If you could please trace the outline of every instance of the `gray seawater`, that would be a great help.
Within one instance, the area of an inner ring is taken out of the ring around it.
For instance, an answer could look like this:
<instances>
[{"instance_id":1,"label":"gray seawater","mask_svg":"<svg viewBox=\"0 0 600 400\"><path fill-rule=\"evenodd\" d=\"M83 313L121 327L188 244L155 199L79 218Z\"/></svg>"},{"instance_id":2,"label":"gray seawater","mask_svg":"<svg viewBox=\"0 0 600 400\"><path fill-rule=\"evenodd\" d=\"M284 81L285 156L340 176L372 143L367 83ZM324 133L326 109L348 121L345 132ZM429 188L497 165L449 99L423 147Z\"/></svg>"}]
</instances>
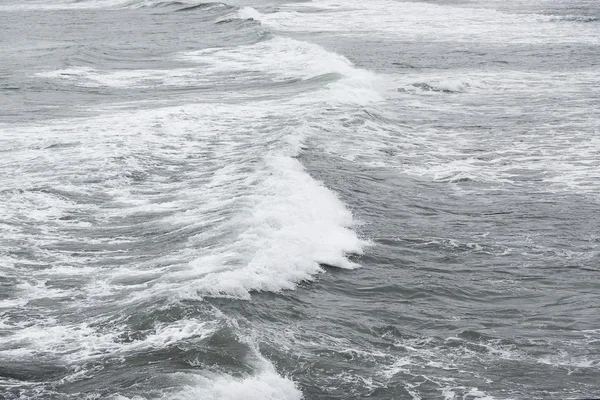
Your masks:
<instances>
[{"instance_id":1,"label":"gray seawater","mask_svg":"<svg viewBox=\"0 0 600 400\"><path fill-rule=\"evenodd\" d=\"M532 399L576 399L600 397L600 3L594 0L435 0L418 2L335 0L290 3L285 0L235 0L223 3L145 0L2 0L0 8L0 398L7 399Z\"/></svg>"}]
</instances>

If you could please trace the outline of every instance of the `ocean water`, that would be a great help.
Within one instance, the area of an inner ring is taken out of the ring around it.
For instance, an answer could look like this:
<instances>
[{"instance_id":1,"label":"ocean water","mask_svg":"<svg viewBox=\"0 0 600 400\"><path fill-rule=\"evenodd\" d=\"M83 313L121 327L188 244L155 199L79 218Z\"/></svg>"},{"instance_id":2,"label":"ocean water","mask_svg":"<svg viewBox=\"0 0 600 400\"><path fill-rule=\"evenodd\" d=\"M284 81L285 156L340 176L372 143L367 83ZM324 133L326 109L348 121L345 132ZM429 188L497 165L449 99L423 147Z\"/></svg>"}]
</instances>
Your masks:
<instances>
[{"instance_id":1,"label":"ocean water","mask_svg":"<svg viewBox=\"0 0 600 400\"><path fill-rule=\"evenodd\" d=\"M593 0L429 0L404 2L391 0L235 0L220 2L137 0L1 0L0 11L0 399L208 400L213 399L581 399L600 397L600 1Z\"/></svg>"}]
</instances>

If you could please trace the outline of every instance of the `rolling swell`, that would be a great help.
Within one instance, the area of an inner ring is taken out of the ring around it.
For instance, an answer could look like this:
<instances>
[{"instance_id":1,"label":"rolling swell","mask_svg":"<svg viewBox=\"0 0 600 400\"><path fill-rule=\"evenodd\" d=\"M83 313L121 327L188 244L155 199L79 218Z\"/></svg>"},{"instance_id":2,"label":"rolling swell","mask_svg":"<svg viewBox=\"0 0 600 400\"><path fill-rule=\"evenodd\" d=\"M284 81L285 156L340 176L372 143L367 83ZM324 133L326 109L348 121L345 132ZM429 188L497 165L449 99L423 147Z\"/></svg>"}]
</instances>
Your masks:
<instances>
[{"instance_id":1,"label":"rolling swell","mask_svg":"<svg viewBox=\"0 0 600 400\"><path fill-rule=\"evenodd\" d=\"M207 10L212 11L217 10L221 11L234 9L235 7L229 5L221 2L191 2L169 1L160 1L136 0L123 4L122 7L127 8L140 8L157 9L176 12L187 12Z\"/></svg>"},{"instance_id":2,"label":"rolling swell","mask_svg":"<svg viewBox=\"0 0 600 400\"><path fill-rule=\"evenodd\" d=\"M261 3L224 7L184 1L49 1L38 5L9 0L0 10L12 23L2 27L10 38L3 76L14 92L9 122L2 122L0 218L0 366L0 389L7 398L208 399L465 398L589 397L597 385L598 284L591 278L598 258L596 109L594 57L597 35L592 24L542 19L539 10L513 13L432 3L399 3L385 0L289 4Z\"/></svg>"},{"instance_id":3,"label":"rolling swell","mask_svg":"<svg viewBox=\"0 0 600 400\"><path fill-rule=\"evenodd\" d=\"M224 398L300 398L302 394L292 380L281 376L259 350L255 325L215 300L247 301L257 294L292 290L324 273L323 266L350 269L358 267L349 257L362 252L367 243L355 233L352 215L334 193L307 174L297 157L308 134L306 119L327 104L346 104L348 95L369 90L362 78L372 78L345 59L316 45L285 38L251 39L255 43L230 46L235 36L226 28L227 46L197 46L195 50L170 51L157 54L147 48L148 43L135 43L140 53L126 51L120 44L84 46L68 58L81 64L36 73L31 77L71 93L96 91L112 100L126 101L125 107L108 103L92 108L94 115L23 125L6 139L15 160L37 151L44 155L29 162L23 180L6 170L8 192L3 192L2 205L9 207L11 221L18 226L7 241L11 246L25 243L26 252L8 252L9 277L18 279L2 304L6 339L0 348L1 358L21 367L16 373L5 375L1 382L11 399L26 396L78 398L82 392L100 396L138 396ZM205 98L177 99L178 103L128 108L127 102L141 101L132 95L165 91L169 85L184 87L203 84ZM273 91L269 100L233 101L220 97L227 84L239 93L269 87L286 91ZM139 2L126 12L145 13ZM256 27L258 22L244 21L247 28L240 36ZM214 20L207 18L203 29L212 29ZM163 9L181 5L150 3ZM161 377L149 386L149 376ZM316 97L304 94L309 86ZM26 213L28 206L39 212ZM65 173L76 166L77 173Z\"/></svg>"},{"instance_id":4,"label":"rolling swell","mask_svg":"<svg viewBox=\"0 0 600 400\"><path fill-rule=\"evenodd\" d=\"M150 0L132 0L121 4L117 8L134 9L153 9L162 10L170 12L212 10L232 10L234 7L221 2L194 2L172 1Z\"/></svg>"},{"instance_id":5,"label":"rolling swell","mask_svg":"<svg viewBox=\"0 0 600 400\"><path fill-rule=\"evenodd\" d=\"M182 12L187 12L199 10L210 10L217 9L221 10L228 9L228 10L232 8L232 7L224 3L215 2L213 3L201 3L196 5L188 6L181 8L180 8L175 11Z\"/></svg>"}]
</instances>

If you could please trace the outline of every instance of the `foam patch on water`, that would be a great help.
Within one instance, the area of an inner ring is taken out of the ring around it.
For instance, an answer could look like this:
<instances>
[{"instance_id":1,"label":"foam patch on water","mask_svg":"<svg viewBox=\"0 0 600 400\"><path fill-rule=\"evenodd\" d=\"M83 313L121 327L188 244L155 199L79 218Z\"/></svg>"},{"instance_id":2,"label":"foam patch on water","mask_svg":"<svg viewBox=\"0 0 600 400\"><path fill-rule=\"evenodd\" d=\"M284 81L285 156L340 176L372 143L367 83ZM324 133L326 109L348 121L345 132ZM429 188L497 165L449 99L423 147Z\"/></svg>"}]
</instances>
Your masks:
<instances>
[{"instance_id":1,"label":"foam patch on water","mask_svg":"<svg viewBox=\"0 0 600 400\"><path fill-rule=\"evenodd\" d=\"M21 326L18 335L10 336L0 346L0 358L19 364L29 361L33 357L49 366L57 364L68 365L68 372L59 382L63 384L93 378L94 374L103 369L101 362L120 362L128 357L164 349L185 347L187 342L200 342L214 334L223 325L231 324L236 325L234 321L224 321L221 316L215 315L216 319L205 321L184 319L168 323L156 323L150 333L141 338L131 338L128 331L124 331L122 326L108 325L97 323L93 326L89 324L68 325L49 320L42 324ZM239 337L241 341L246 343L249 348L246 362L255 372L241 376L235 376L209 369L203 370L197 369L197 373L173 373L163 375L161 379L170 381L171 389L165 389L161 399L237 399L241 398L254 399L302 399L302 393L291 379L280 376L272 365L259 352L254 343L247 338ZM128 397L119 394L108 397L115 399L145 399L145 395ZM40 390L40 396L49 395L45 391ZM153 393L155 399L156 389ZM95 398L91 392L91 398Z\"/></svg>"},{"instance_id":2,"label":"foam patch on water","mask_svg":"<svg viewBox=\"0 0 600 400\"><path fill-rule=\"evenodd\" d=\"M256 345L247 338L239 337L242 342L246 342L249 348L249 352L246 357L245 363L253 369L253 373L234 376L215 370L197 370L192 373L177 372L165 375L164 379L171 382L172 388L164 389L162 395L157 396L155 391L153 398L158 398L164 400L194 400L198 399L215 400L239 399L258 400L266 399L279 400L298 400L303 399L303 395L297 384L291 379L278 374L273 364L260 354ZM117 394L108 398L116 400L131 400L144 399L139 396L129 397Z\"/></svg>"},{"instance_id":3,"label":"foam patch on water","mask_svg":"<svg viewBox=\"0 0 600 400\"><path fill-rule=\"evenodd\" d=\"M598 106L594 99L582 101L582 93L598 84L598 76L592 71L584 70L565 74L561 72L536 73L516 71L502 73L466 71L408 73L387 78L397 89L394 94L387 93L389 103L392 98L393 107L374 102L367 104L367 110L331 112L329 123L318 126L319 135L314 135L312 142L319 150L353 162L375 167L391 167L405 174L434 182L451 184L468 190L468 185L479 184L508 189L543 183L543 188L558 192L578 192L592 195L599 190L597 133L600 122L594 110ZM542 118L539 113L540 108L547 111Z\"/></svg>"},{"instance_id":4,"label":"foam patch on water","mask_svg":"<svg viewBox=\"0 0 600 400\"><path fill-rule=\"evenodd\" d=\"M143 8L168 7L181 8L192 7L204 3L176 0L178 1L152 0L51 0L45 1L35 0L27 2L28 3L0 5L0 11L12 11L27 10L32 11L37 10L41 11L46 10L68 10L91 9L106 9L115 8L119 9L126 8Z\"/></svg>"},{"instance_id":5,"label":"foam patch on water","mask_svg":"<svg viewBox=\"0 0 600 400\"><path fill-rule=\"evenodd\" d=\"M582 15L539 15L538 18L543 21L548 22L565 22L586 23L595 23L600 21L598 17Z\"/></svg>"},{"instance_id":6,"label":"foam patch on water","mask_svg":"<svg viewBox=\"0 0 600 400\"><path fill-rule=\"evenodd\" d=\"M442 394L445 400L456 400L460 399L465 400L497 400L497 398L487 394L483 391L475 387L473 388L467 388L462 386L453 387L449 386L442 388ZM461 392L460 394L456 392Z\"/></svg>"},{"instance_id":7,"label":"foam patch on water","mask_svg":"<svg viewBox=\"0 0 600 400\"><path fill-rule=\"evenodd\" d=\"M128 88L126 87L153 87L159 85L170 85L183 84L191 79L194 75L194 71L189 69L171 70L127 70L115 72L102 71L89 67L72 67L63 69L38 73L34 75L41 78L56 79L74 83L78 86L94 88L101 87Z\"/></svg>"},{"instance_id":8,"label":"foam patch on water","mask_svg":"<svg viewBox=\"0 0 600 400\"><path fill-rule=\"evenodd\" d=\"M13 360L26 361L35 356L41 359L58 359L70 365L76 365L73 363L88 362L94 358L113 358L122 356L132 352L147 351L161 349L179 344L189 339L200 340L210 336L215 331L218 321L210 321L180 320L169 324L157 324L144 339L129 341L122 341L127 333L122 327L108 327L104 329L88 323L83 323L71 325L65 324L58 324L53 318L27 326L20 326L18 331L12 335L5 337L0 349L0 357Z\"/></svg>"},{"instance_id":9,"label":"foam patch on water","mask_svg":"<svg viewBox=\"0 0 600 400\"><path fill-rule=\"evenodd\" d=\"M242 19L253 19L259 21L265 16L261 13L255 9L251 7L245 6L246 7L242 7L237 11L237 15Z\"/></svg>"},{"instance_id":10,"label":"foam patch on water","mask_svg":"<svg viewBox=\"0 0 600 400\"><path fill-rule=\"evenodd\" d=\"M525 350L521 344L512 340L481 336L474 332L462 332L458 337L438 338L429 336L412 336L401 332L393 326L371 329L369 336L349 336L322 329L322 324L319 320L307 324L305 320L294 324L268 323L259 331L262 340L288 354L308 369L316 371L310 378L330 397L367 397L379 392L389 393L408 398L478 399L512 398L502 385L494 385L496 368L512 368L516 365L541 374L550 372L538 370L538 351ZM327 315L339 323L346 320L343 316L338 317L327 314L326 307L312 311L325 319ZM547 349L546 343L536 343L537 349ZM327 354L327 365L323 367L322 354ZM323 368L327 368L327 373L319 374ZM361 333L367 329L359 325ZM384 392L392 387L393 392ZM577 347L584 344L579 341Z\"/></svg>"},{"instance_id":11,"label":"foam patch on water","mask_svg":"<svg viewBox=\"0 0 600 400\"><path fill-rule=\"evenodd\" d=\"M111 8L121 6L127 2L123 0L90 0L86 1L70 0L58 0L42 1L36 0L25 3L17 4L0 5L0 11L38 10L57 10L82 9Z\"/></svg>"},{"instance_id":12,"label":"foam patch on water","mask_svg":"<svg viewBox=\"0 0 600 400\"><path fill-rule=\"evenodd\" d=\"M454 93L459 93L467 91L470 86L470 84L457 79L444 79L428 82L417 82L410 85L421 92L431 92Z\"/></svg>"},{"instance_id":13,"label":"foam patch on water","mask_svg":"<svg viewBox=\"0 0 600 400\"><path fill-rule=\"evenodd\" d=\"M539 363L553 366L558 367L563 367L571 369L587 369L591 368L596 369L600 369L600 360L591 358L588 356L576 356L569 354L566 350L562 350L556 354L550 355L545 356L538 359Z\"/></svg>"},{"instance_id":14,"label":"foam patch on water","mask_svg":"<svg viewBox=\"0 0 600 400\"><path fill-rule=\"evenodd\" d=\"M237 400L241 399L250 400L298 400L303 399L302 393L293 381L279 376L272 368L255 375L243 378L221 375L208 376L198 375L188 375L179 378L185 382L182 389L166 393L157 398L164 400ZM141 396L128 397L121 395L107 397L111 400L144 400Z\"/></svg>"},{"instance_id":15,"label":"foam patch on water","mask_svg":"<svg viewBox=\"0 0 600 400\"><path fill-rule=\"evenodd\" d=\"M543 24L539 15L530 15L506 14L491 9L458 7L418 2L401 2L386 0L377 0L366 2L358 0L352 0L341 3L334 0L325 0L317 2L292 4L281 7L277 12L261 14L255 10L247 8L240 10L240 16L253 18L277 30L300 32L333 32L342 35L394 38L412 41L422 41L424 37L429 41L475 42L490 43L531 43L576 42L599 43L596 27L591 24L581 24L579 20L571 21L564 18L553 24L551 19L545 19ZM427 16L427 23L423 23L422 16Z\"/></svg>"},{"instance_id":16,"label":"foam patch on water","mask_svg":"<svg viewBox=\"0 0 600 400\"><path fill-rule=\"evenodd\" d=\"M165 0L131 0L127 1L123 1L120 7L127 8L154 8L174 10L184 10L197 7L198 6L202 6L206 8L229 8L229 6L224 3L207 1L203 2L199 1L166 0Z\"/></svg>"},{"instance_id":17,"label":"foam patch on water","mask_svg":"<svg viewBox=\"0 0 600 400\"><path fill-rule=\"evenodd\" d=\"M201 376L203 375L188 376L185 380L189 382L184 386L185 388L176 392L163 395L160 399L167 400L194 400L198 399L215 400L236 400L240 399L257 400L269 399L276 400L299 400L303 398L302 393L293 381L277 374L273 367L270 365L263 367L263 371L251 376L242 378L227 376Z\"/></svg>"}]
</instances>

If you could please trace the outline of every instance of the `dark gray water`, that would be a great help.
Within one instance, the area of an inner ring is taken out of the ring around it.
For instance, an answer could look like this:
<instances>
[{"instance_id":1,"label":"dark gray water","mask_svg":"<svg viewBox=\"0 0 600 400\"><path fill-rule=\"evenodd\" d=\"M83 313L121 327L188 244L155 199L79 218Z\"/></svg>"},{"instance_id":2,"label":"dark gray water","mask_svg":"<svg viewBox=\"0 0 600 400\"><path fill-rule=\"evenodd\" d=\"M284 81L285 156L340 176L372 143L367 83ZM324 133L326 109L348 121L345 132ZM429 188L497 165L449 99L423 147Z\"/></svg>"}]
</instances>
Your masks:
<instances>
[{"instance_id":1,"label":"dark gray water","mask_svg":"<svg viewBox=\"0 0 600 400\"><path fill-rule=\"evenodd\" d=\"M600 16L600 3L591 0L467 1L316 0L311 2L268 1L213 3L142 0L4 0L0 10L0 399L465 399L578 399L600 397Z\"/></svg>"}]
</instances>

